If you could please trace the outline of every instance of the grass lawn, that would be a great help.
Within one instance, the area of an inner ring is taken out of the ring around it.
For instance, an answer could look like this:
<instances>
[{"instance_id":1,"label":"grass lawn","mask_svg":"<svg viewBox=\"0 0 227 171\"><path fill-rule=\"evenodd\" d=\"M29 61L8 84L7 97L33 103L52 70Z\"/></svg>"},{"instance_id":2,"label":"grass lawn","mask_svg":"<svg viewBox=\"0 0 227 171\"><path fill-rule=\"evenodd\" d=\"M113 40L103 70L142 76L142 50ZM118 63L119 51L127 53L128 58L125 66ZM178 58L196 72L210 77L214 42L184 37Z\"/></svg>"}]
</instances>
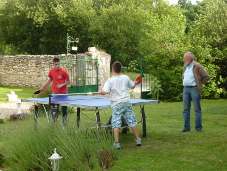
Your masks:
<instances>
[{"instance_id":1,"label":"grass lawn","mask_svg":"<svg viewBox=\"0 0 227 171\"><path fill-rule=\"evenodd\" d=\"M168 103L161 103L157 105L146 106L146 110L148 123L148 137L143 139L143 147L135 147L132 135L131 134L123 135L121 137L123 149L117 152L117 160L114 161L114 166L109 170L114 171L217 171L227 171L227 100L202 100L203 116L203 124L204 128L203 132L196 132L194 129L194 111L191 118L192 127L192 131L188 133L181 133L182 125L182 102ZM28 119L23 121L9 122L0 125L0 151L7 156L8 152L8 144L18 137L15 136L21 133L34 123L32 119ZM82 125L89 126L88 119L87 117L94 119L94 115L87 111L88 116L82 115ZM106 120L111 111L107 111L101 115L103 120ZM75 116L71 114L70 117L71 122L75 120ZM45 125L46 122L43 117L42 121ZM135 109L138 114L139 108L135 108Z\"/></svg>"},{"instance_id":2,"label":"grass lawn","mask_svg":"<svg viewBox=\"0 0 227 171\"><path fill-rule=\"evenodd\" d=\"M15 92L18 96L20 98L27 98L32 96L34 89L32 88L26 88L10 87L0 87L0 102L3 102L7 101L7 94L11 92L9 91L15 91Z\"/></svg>"}]
</instances>

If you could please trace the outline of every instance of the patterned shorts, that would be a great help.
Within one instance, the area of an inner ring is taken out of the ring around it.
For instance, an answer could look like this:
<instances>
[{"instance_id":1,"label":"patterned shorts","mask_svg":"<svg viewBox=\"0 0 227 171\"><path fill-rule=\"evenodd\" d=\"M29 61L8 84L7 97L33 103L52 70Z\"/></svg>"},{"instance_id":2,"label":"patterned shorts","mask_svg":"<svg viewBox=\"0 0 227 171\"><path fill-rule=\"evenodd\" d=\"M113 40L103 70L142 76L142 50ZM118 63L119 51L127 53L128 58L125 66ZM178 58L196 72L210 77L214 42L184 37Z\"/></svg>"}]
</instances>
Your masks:
<instances>
[{"instance_id":1,"label":"patterned shorts","mask_svg":"<svg viewBox=\"0 0 227 171\"><path fill-rule=\"evenodd\" d=\"M124 118L127 123L129 127L135 127L137 123L136 119L135 114L132 109L132 105L126 102L119 103L113 106L112 107L112 128L120 128L122 123L122 117Z\"/></svg>"}]
</instances>

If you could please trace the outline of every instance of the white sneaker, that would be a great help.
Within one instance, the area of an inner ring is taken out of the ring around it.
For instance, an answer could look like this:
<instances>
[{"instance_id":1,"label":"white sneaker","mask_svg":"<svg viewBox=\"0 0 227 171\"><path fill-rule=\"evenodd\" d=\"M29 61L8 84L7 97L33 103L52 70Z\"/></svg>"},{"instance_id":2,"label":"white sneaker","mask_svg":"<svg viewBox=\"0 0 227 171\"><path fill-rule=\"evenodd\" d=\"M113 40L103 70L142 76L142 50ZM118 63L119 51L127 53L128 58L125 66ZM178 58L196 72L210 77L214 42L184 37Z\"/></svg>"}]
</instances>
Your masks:
<instances>
[{"instance_id":1,"label":"white sneaker","mask_svg":"<svg viewBox=\"0 0 227 171\"><path fill-rule=\"evenodd\" d=\"M114 143L113 145L114 149L119 149L117 150L121 149L121 147L120 143Z\"/></svg>"},{"instance_id":2,"label":"white sneaker","mask_svg":"<svg viewBox=\"0 0 227 171\"><path fill-rule=\"evenodd\" d=\"M142 141L141 138L137 138L136 141L136 146L141 146L142 145Z\"/></svg>"}]
</instances>

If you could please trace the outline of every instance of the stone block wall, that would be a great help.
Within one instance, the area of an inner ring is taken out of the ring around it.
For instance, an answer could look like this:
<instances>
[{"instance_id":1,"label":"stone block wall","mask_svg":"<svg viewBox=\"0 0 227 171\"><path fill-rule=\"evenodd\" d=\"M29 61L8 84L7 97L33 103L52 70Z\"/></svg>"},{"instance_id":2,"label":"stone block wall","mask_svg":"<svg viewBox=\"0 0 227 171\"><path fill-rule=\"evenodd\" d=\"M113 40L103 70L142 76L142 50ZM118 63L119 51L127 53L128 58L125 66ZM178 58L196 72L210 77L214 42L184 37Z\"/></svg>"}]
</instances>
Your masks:
<instances>
[{"instance_id":1,"label":"stone block wall","mask_svg":"<svg viewBox=\"0 0 227 171\"><path fill-rule=\"evenodd\" d=\"M54 56L48 55L18 55L16 56L0 56L0 84L6 86L20 86L25 87L23 86L32 87L38 87L44 83L47 79L48 69L49 71L49 65L53 57Z\"/></svg>"},{"instance_id":2,"label":"stone block wall","mask_svg":"<svg viewBox=\"0 0 227 171\"><path fill-rule=\"evenodd\" d=\"M14 56L0 56L0 85L9 86L33 87L39 87L48 79L47 75L51 65L52 60L54 56L55 55L18 55ZM109 78L110 74L110 63L111 59L110 55L104 52L102 52L96 51L99 63L99 84L101 87L108 78Z\"/></svg>"}]
</instances>

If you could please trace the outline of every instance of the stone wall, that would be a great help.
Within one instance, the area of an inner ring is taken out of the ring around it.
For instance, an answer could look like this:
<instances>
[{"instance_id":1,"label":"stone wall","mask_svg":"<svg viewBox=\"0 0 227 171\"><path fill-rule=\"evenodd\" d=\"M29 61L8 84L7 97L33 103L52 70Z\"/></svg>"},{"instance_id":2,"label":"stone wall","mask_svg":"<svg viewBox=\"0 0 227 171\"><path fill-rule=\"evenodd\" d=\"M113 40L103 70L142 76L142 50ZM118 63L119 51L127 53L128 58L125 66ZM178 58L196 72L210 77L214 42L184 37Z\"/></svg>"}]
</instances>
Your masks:
<instances>
[{"instance_id":1,"label":"stone wall","mask_svg":"<svg viewBox=\"0 0 227 171\"><path fill-rule=\"evenodd\" d=\"M46 81L49 68L49 65L53 57L54 56L48 55L39 55L41 56L35 55L18 55L16 56L0 56L0 83L1 85L12 86L23 86L34 87L38 87Z\"/></svg>"},{"instance_id":2,"label":"stone wall","mask_svg":"<svg viewBox=\"0 0 227 171\"><path fill-rule=\"evenodd\" d=\"M0 84L6 86L20 86L25 87L23 86L32 87L40 87L47 79L48 72L54 55L19 55L15 56L0 56ZM96 51L99 63L99 78L100 78L99 82L100 86L103 85L105 80L107 80L110 74L110 63L111 57L107 53Z\"/></svg>"}]
</instances>

